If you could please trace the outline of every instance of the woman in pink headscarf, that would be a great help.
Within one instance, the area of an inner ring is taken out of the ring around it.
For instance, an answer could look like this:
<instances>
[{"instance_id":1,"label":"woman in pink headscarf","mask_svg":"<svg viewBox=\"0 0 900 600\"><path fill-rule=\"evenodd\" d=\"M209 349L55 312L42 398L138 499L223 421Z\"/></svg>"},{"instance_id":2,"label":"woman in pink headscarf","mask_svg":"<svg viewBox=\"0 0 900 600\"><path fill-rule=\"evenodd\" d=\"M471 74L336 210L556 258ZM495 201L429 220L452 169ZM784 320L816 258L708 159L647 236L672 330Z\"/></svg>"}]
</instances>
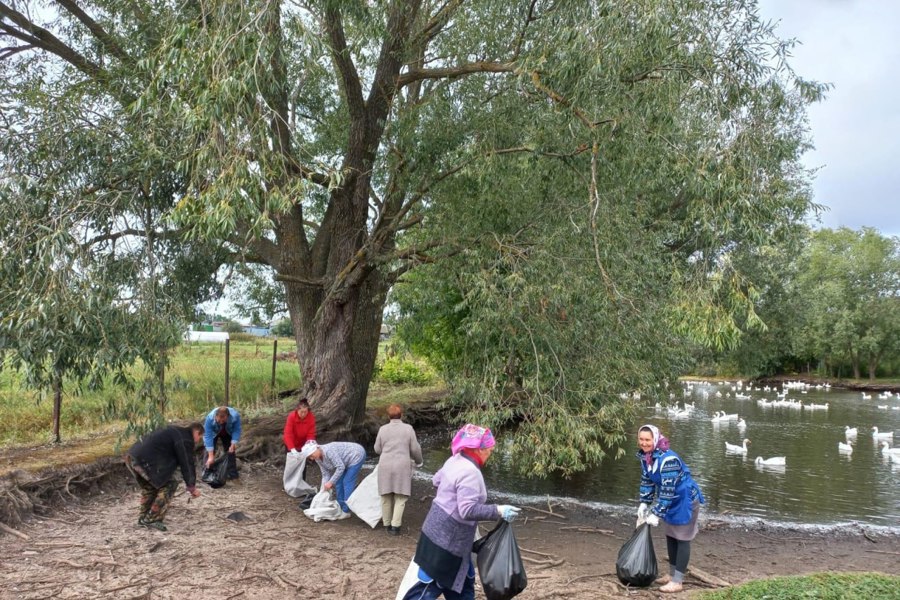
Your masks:
<instances>
[{"instance_id":1,"label":"woman in pink headscarf","mask_svg":"<svg viewBox=\"0 0 900 600\"><path fill-rule=\"evenodd\" d=\"M432 506L423 524L415 555L415 561L420 567L416 584L405 593L404 600L432 600L443 596L447 600L475 600L474 567L471 560L472 547L478 521L502 518L511 522L520 510L515 506L486 504L487 493L481 469L492 453L495 441L490 429L468 423L457 432L451 444L452 455L433 477L436 493Z\"/></svg>"},{"instance_id":2,"label":"woman in pink headscarf","mask_svg":"<svg viewBox=\"0 0 900 600\"><path fill-rule=\"evenodd\" d=\"M656 426L648 424L640 427L638 434L639 451L636 456L640 459L642 474L640 484L640 505L638 511L638 519L656 527L662 520L665 524L670 575L662 578L660 591L669 593L680 592L683 588L682 582L690 557L691 543L698 531L699 506L705 502L699 487L693 479L689 468L677 454L669 448L669 443Z\"/></svg>"}]
</instances>

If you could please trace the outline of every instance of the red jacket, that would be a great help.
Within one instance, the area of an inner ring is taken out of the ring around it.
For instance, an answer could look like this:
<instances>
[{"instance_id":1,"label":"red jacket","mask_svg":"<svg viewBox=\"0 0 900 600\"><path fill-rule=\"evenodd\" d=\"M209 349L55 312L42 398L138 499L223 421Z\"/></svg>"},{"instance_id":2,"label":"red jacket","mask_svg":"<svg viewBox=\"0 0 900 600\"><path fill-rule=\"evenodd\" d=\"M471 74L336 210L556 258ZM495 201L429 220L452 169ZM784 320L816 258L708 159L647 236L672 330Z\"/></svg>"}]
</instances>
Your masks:
<instances>
[{"instance_id":1,"label":"red jacket","mask_svg":"<svg viewBox=\"0 0 900 600\"><path fill-rule=\"evenodd\" d=\"M283 437L284 443L288 451L295 449L300 450L307 441L316 440L316 433L315 418L312 412L308 412L305 418L301 419L298 416L296 410L292 410L288 416L285 425Z\"/></svg>"}]
</instances>

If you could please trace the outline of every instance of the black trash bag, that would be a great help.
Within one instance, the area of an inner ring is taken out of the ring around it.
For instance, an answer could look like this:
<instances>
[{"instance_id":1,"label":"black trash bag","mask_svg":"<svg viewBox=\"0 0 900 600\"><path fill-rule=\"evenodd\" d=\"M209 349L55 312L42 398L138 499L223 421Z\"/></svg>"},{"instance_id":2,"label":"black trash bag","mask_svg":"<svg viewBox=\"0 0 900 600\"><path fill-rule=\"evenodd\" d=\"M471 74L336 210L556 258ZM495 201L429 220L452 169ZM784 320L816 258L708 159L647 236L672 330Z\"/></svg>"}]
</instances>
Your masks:
<instances>
[{"instance_id":1,"label":"black trash bag","mask_svg":"<svg viewBox=\"0 0 900 600\"><path fill-rule=\"evenodd\" d=\"M527 578L517 542L510 524L504 520L500 520L496 526L486 535L474 543L473 550L477 555L477 567L487 600L509 600L523 591L527 585Z\"/></svg>"},{"instance_id":2,"label":"black trash bag","mask_svg":"<svg viewBox=\"0 0 900 600\"><path fill-rule=\"evenodd\" d=\"M300 510L310 509L312 501L314 497L314 494L308 494L300 501L299 506Z\"/></svg>"},{"instance_id":3,"label":"black trash bag","mask_svg":"<svg viewBox=\"0 0 900 600\"><path fill-rule=\"evenodd\" d=\"M616 564L616 573L620 581L624 584L639 587L647 587L655 581L658 575L657 559L653 545L649 524L644 524L636 528L632 536L620 549Z\"/></svg>"},{"instance_id":4,"label":"black trash bag","mask_svg":"<svg viewBox=\"0 0 900 600\"><path fill-rule=\"evenodd\" d=\"M201 480L213 488L219 488L225 486L227 479L227 475L228 463L227 454L221 456L217 459L208 467L204 467L201 476Z\"/></svg>"}]
</instances>

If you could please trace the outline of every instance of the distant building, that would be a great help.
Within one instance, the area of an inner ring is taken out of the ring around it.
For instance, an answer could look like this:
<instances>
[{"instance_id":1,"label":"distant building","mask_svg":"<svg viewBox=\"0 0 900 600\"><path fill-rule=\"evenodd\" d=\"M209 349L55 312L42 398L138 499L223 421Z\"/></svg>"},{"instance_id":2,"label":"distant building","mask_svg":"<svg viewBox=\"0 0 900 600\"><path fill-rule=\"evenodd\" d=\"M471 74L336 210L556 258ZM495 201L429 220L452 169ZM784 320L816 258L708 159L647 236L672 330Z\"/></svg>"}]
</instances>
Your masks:
<instances>
[{"instance_id":1,"label":"distant building","mask_svg":"<svg viewBox=\"0 0 900 600\"><path fill-rule=\"evenodd\" d=\"M382 340L386 340L390 338L393 333L394 328L391 325L383 324L381 325L380 338Z\"/></svg>"},{"instance_id":2,"label":"distant building","mask_svg":"<svg viewBox=\"0 0 900 600\"><path fill-rule=\"evenodd\" d=\"M192 331L219 332L223 332L229 322L227 321L213 321L192 325ZM270 335L270 326L258 326L241 324L242 331L247 334L259 337L265 337Z\"/></svg>"},{"instance_id":3,"label":"distant building","mask_svg":"<svg viewBox=\"0 0 900 600\"><path fill-rule=\"evenodd\" d=\"M242 325L243 332L251 335L261 337L265 337L270 335L270 327L247 325Z\"/></svg>"}]
</instances>

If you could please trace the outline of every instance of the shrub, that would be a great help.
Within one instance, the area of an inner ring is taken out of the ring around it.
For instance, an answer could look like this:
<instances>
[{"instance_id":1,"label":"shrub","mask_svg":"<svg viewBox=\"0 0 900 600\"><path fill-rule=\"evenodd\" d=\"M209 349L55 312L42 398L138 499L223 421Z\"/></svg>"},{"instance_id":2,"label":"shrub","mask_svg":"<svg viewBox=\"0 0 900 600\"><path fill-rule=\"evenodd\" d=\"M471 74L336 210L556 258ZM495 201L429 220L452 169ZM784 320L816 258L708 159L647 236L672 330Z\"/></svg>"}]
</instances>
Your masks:
<instances>
[{"instance_id":1,"label":"shrub","mask_svg":"<svg viewBox=\"0 0 900 600\"><path fill-rule=\"evenodd\" d=\"M429 384L435 381L436 375L434 371L428 364L421 360L416 360L397 356L393 356L385 359L377 373L377 379L386 383L399 384L409 383L419 385L424 385Z\"/></svg>"}]
</instances>

